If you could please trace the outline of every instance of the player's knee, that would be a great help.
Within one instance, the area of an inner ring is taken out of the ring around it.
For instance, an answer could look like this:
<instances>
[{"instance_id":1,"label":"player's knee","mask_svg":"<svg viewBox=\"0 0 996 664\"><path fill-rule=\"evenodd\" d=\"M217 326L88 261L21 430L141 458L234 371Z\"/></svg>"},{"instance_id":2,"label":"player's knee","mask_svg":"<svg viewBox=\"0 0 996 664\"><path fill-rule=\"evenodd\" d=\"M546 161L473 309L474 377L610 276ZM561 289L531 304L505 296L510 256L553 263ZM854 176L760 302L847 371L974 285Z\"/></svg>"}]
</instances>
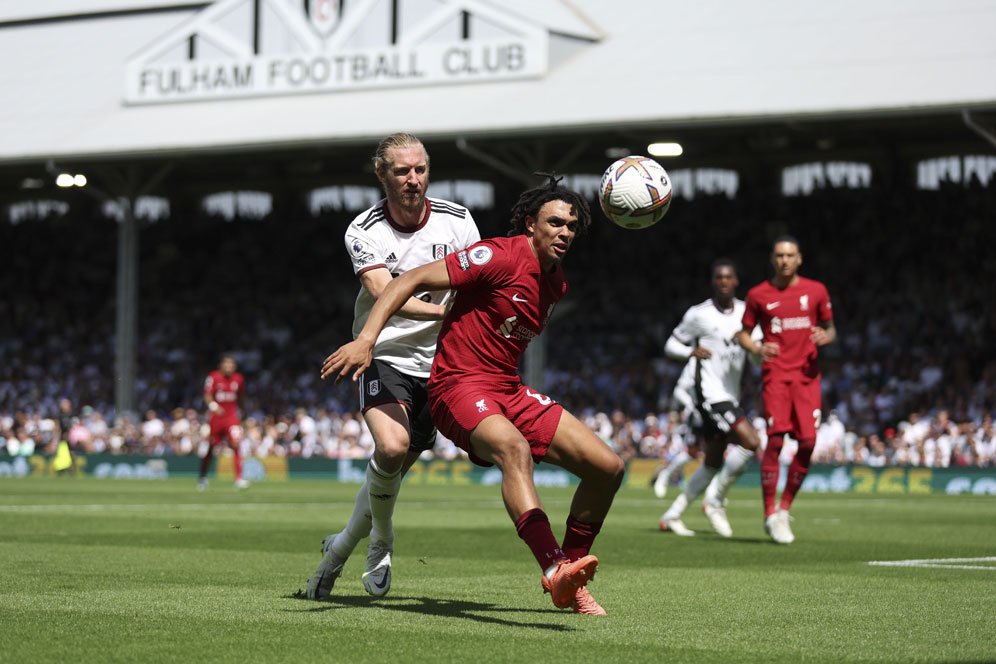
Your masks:
<instances>
[{"instance_id":1,"label":"player's knee","mask_svg":"<svg viewBox=\"0 0 996 664\"><path fill-rule=\"evenodd\" d=\"M625 464L621 458L616 454L612 454L611 458L601 465L600 472L601 478L605 485L613 491L618 490L622 483L625 472Z\"/></svg>"},{"instance_id":2,"label":"player's knee","mask_svg":"<svg viewBox=\"0 0 996 664\"><path fill-rule=\"evenodd\" d=\"M402 462L406 456L408 451L410 442L407 437L385 437L380 440L375 440L376 449L379 455L386 459L394 461Z\"/></svg>"},{"instance_id":3,"label":"player's knee","mask_svg":"<svg viewBox=\"0 0 996 664\"><path fill-rule=\"evenodd\" d=\"M707 454L702 463L707 467L714 470L719 470L723 464L724 458L722 454Z\"/></svg>"},{"instance_id":4,"label":"player's knee","mask_svg":"<svg viewBox=\"0 0 996 664\"><path fill-rule=\"evenodd\" d=\"M533 461L530 448L524 439L504 441L493 446L491 451L492 460L503 472L516 471L531 472L533 467Z\"/></svg>"},{"instance_id":5,"label":"player's knee","mask_svg":"<svg viewBox=\"0 0 996 664\"><path fill-rule=\"evenodd\" d=\"M796 456L804 461L808 461L812 455L815 449L815 441L809 440L803 440L799 442Z\"/></svg>"},{"instance_id":6,"label":"player's knee","mask_svg":"<svg viewBox=\"0 0 996 664\"><path fill-rule=\"evenodd\" d=\"M760 440L756 432L753 427L748 425L748 426L738 430L738 444L742 447L750 451L756 451L760 445Z\"/></svg>"}]
</instances>

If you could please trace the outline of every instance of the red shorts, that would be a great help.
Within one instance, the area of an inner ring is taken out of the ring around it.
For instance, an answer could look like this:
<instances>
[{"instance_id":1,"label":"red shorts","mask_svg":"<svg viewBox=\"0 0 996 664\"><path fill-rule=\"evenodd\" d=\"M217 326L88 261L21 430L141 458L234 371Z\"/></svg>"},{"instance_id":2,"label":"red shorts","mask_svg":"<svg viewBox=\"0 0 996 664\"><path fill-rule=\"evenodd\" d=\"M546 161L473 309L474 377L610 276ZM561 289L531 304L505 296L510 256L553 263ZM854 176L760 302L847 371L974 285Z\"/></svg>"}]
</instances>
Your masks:
<instances>
[{"instance_id":1,"label":"red shorts","mask_svg":"<svg viewBox=\"0 0 996 664\"><path fill-rule=\"evenodd\" d=\"M790 382L778 381L765 382L763 386L763 399L768 435L790 434L798 440L814 440L821 421L821 410L822 398L820 377L811 380Z\"/></svg>"},{"instance_id":2,"label":"red shorts","mask_svg":"<svg viewBox=\"0 0 996 664\"><path fill-rule=\"evenodd\" d=\"M226 438L228 443L233 445L238 443L241 439L242 435L242 431L239 419L235 418L225 417L216 419L212 417L210 420L210 444L213 446L221 444Z\"/></svg>"},{"instance_id":3,"label":"red shorts","mask_svg":"<svg viewBox=\"0 0 996 664\"><path fill-rule=\"evenodd\" d=\"M443 388L430 385L429 398L432 418L439 431L467 453L475 464L485 466L493 465L476 456L471 449L470 436L474 429L487 417L497 414L504 416L515 426L529 443L534 462L538 463L542 461L559 425L563 408L550 397L540 394L520 383L506 385L491 383L461 383Z\"/></svg>"}]
</instances>

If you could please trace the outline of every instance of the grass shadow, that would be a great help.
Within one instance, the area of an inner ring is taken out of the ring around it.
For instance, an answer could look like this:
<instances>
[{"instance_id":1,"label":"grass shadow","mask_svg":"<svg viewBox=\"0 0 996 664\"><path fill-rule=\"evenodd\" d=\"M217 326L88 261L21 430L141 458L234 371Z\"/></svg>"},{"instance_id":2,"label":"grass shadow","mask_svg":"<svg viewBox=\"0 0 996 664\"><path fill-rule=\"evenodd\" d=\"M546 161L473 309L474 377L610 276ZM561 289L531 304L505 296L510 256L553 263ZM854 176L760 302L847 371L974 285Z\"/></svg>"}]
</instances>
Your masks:
<instances>
[{"instance_id":1,"label":"grass shadow","mask_svg":"<svg viewBox=\"0 0 996 664\"><path fill-rule=\"evenodd\" d=\"M768 537L747 537L741 536L723 537L715 533L707 531L697 531L695 537L684 537L660 531L655 528L654 531L659 533L669 540L695 542L707 541L712 542L721 542L743 544L776 544Z\"/></svg>"},{"instance_id":2,"label":"grass shadow","mask_svg":"<svg viewBox=\"0 0 996 664\"><path fill-rule=\"evenodd\" d=\"M517 621L481 614L492 613L526 613L563 615L564 611L553 608L535 609L508 608L489 603L463 600L454 600L425 597L394 596L377 598L364 595L337 595L322 601L309 600L303 591L299 590L295 593L282 598L299 600L315 605L306 609L284 609L290 612L322 612L347 608L375 608L451 618L460 618L488 624L492 624L510 627L521 627L562 632L575 631L573 627L563 625Z\"/></svg>"}]
</instances>

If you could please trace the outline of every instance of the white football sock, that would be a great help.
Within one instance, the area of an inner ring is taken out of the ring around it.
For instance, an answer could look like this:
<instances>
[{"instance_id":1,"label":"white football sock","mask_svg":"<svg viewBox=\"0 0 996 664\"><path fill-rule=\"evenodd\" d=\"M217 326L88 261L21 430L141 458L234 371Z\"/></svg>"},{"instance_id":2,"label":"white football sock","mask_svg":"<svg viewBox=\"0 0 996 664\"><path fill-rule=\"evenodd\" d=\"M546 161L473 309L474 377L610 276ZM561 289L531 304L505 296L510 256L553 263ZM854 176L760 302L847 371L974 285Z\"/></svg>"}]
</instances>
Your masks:
<instances>
[{"instance_id":1,"label":"white football sock","mask_svg":"<svg viewBox=\"0 0 996 664\"><path fill-rule=\"evenodd\" d=\"M687 509L688 503L688 498L683 491L675 499L662 517L662 520L680 519L683 513Z\"/></svg>"},{"instance_id":2,"label":"white football sock","mask_svg":"<svg viewBox=\"0 0 996 664\"><path fill-rule=\"evenodd\" d=\"M693 501L702 493L713 478L719 471L719 469L710 468L703 463L699 467L689 479L684 488L683 493L689 502Z\"/></svg>"},{"instance_id":3,"label":"white football sock","mask_svg":"<svg viewBox=\"0 0 996 664\"><path fill-rule=\"evenodd\" d=\"M713 479L706 491L705 501L715 505L721 505L725 499L729 490L743 473L748 463L754 456L754 452L746 449L736 444L729 451L720 472Z\"/></svg>"},{"instance_id":4,"label":"white football sock","mask_svg":"<svg viewBox=\"0 0 996 664\"><path fill-rule=\"evenodd\" d=\"M394 534L392 523L392 519L397 497L403 478L400 469L393 474L386 474L377 465L372 456L369 461L366 474L368 487L371 522L370 536L372 541L383 541L389 546L393 545Z\"/></svg>"},{"instance_id":5,"label":"white football sock","mask_svg":"<svg viewBox=\"0 0 996 664\"><path fill-rule=\"evenodd\" d=\"M663 473L669 478L675 473L680 471L691 459L690 455L686 451L682 451L673 458Z\"/></svg>"},{"instance_id":6,"label":"white football sock","mask_svg":"<svg viewBox=\"0 0 996 664\"><path fill-rule=\"evenodd\" d=\"M365 481L359 490L354 504L354 508L345 528L334 537L332 548L334 555L342 559L348 558L355 548L358 542L370 534L371 526L371 516L369 504L369 484Z\"/></svg>"}]
</instances>

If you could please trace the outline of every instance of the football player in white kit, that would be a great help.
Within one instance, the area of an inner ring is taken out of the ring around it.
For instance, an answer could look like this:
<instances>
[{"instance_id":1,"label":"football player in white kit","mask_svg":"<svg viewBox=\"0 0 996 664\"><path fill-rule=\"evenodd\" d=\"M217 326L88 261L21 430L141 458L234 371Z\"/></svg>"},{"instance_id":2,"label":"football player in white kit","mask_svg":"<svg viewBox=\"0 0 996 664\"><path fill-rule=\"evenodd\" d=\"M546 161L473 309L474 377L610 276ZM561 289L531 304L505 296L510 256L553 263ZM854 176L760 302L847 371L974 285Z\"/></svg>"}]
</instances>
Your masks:
<instances>
[{"instance_id":1,"label":"football player in white kit","mask_svg":"<svg viewBox=\"0 0 996 664\"><path fill-rule=\"evenodd\" d=\"M673 455L666 467L660 470L652 480L652 486L656 496L662 499L666 496L667 490L673 476L681 471L691 460L699 455L699 437L702 426L701 416L696 407L693 395L695 373L693 363L687 362L681 372L672 393L671 411L678 414L685 430L681 438L684 442L683 448Z\"/></svg>"},{"instance_id":2,"label":"football player in white kit","mask_svg":"<svg viewBox=\"0 0 996 664\"><path fill-rule=\"evenodd\" d=\"M353 512L344 530L323 539L321 564L308 581L307 596L312 599L327 599L346 561L360 540L370 536L366 567L361 579L367 592L378 597L388 593L391 582L391 558L394 542L392 516L403 476L422 452L433 448L437 434L428 409L426 383L429 376L441 323L453 295L450 291L416 293L387 324L378 337L373 353L374 361L359 383L360 406L375 443L375 451L368 463L366 479L357 496ZM429 181L429 157L418 137L398 132L382 140L373 159L374 170L387 196L354 219L345 232L345 245L361 285L354 309L353 336L361 330L377 298L395 276L469 247L481 238L470 212L458 204L425 196Z\"/></svg>"},{"instance_id":3,"label":"football player in white kit","mask_svg":"<svg viewBox=\"0 0 996 664\"><path fill-rule=\"evenodd\" d=\"M706 450L704 462L686 483L683 490L660 519L660 529L684 536L695 535L680 519L690 503L705 491L704 511L715 531L723 537L732 537L732 529L726 516L725 503L726 493L743 472L759 445L758 435L739 404L742 375L747 355L734 337L740 331L745 302L734 297L739 281L732 261L720 259L712 264L713 297L689 308L665 344L665 352L670 358L687 360L694 373L692 398L701 416ZM734 443L724 459L727 443Z\"/></svg>"}]
</instances>

